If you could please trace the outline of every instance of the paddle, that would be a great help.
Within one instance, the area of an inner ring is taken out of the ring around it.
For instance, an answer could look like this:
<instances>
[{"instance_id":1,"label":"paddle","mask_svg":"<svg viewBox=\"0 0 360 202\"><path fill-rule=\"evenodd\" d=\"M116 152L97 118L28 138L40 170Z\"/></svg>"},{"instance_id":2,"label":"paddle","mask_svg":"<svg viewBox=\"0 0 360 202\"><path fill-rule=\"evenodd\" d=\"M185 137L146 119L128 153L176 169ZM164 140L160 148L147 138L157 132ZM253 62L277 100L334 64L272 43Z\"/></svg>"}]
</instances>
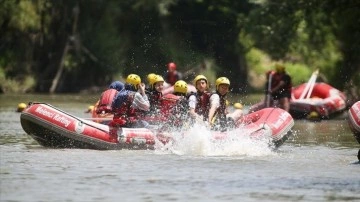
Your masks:
<instances>
[{"instance_id":1,"label":"paddle","mask_svg":"<svg viewBox=\"0 0 360 202\"><path fill-rule=\"evenodd\" d=\"M315 84L316 83L316 79L318 75L319 71L320 70L316 70L313 74L315 75L312 83L310 87L306 98L308 98L306 99L310 98L311 95Z\"/></svg>"},{"instance_id":2,"label":"paddle","mask_svg":"<svg viewBox=\"0 0 360 202\"><path fill-rule=\"evenodd\" d=\"M268 83L266 95L265 100L265 105L266 107L270 107L271 97L271 95L270 90L271 92L272 78L274 73L272 70L269 74Z\"/></svg>"},{"instance_id":3,"label":"paddle","mask_svg":"<svg viewBox=\"0 0 360 202\"><path fill-rule=\"evenodd\" d=\"M89 118L81 118L85 120L98 121L110 121L114 119L111 117L102 117L104 118L98 117L93 117Z\"/></svg>"},{"instance_id":4,"label":"paddle","mask_svg":"<svg viewBox=\"0 0 360 202\"><path fill-rule=\"evenodd\" d=\"M310 78L301 94L299 98L297 99L304 99L307 94L307 98L309 98L311 94L316 81L317 75L318 77L319 70L315 70L317 71L313 72ZM309 92L310 90L310 94Z\"/></svg>"}]
</instances>

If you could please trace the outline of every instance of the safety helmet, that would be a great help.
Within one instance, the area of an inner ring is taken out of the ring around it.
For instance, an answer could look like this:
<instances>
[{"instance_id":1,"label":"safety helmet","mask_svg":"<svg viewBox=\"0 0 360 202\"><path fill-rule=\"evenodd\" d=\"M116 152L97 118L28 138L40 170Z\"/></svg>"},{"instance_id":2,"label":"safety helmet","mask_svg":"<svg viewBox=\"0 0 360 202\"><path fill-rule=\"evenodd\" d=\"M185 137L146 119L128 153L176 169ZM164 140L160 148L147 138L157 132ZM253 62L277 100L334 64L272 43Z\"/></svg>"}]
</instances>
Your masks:
<instances>
[{"instance_id":1,"label":"safety helmet","mask_svg":"<svg viewBox=\"0 0 360 202\"><path fill-rule=\"evenodd\" d=\"M156 74L155 73L151 73L147 75L147 80L148 84L150 84L154 76L155 78Z\"/></svg>"},{"instance_id":2,"label":"safety helmet","mask_svg":"<svg viewBox=\"0 0 360 202\"><path fill-rule=\"evenodd\" d=\"M169 64L168 62L168 70L176 70L176 64L174 62L170 62Z\"/></svg>"},{"instance_id":3,"label":"safety helmet","mask_svg":"<svg viewBox=\"0 0 360 202\"><path fill-rule=\"evenodd\" d=\"M285 72L285 66L281 64L276 64L275 67L276 72L281 73Z\"/></svg>"},{"instance_id":4,"label":"safety helmet","mask_svg":"<svg viewBox=\"0 0 360 202\"><path fill-rule=\"evenodd\" d=\"M24 103L19 103L18 105L17 112L21 112L28 106Z\"/></svg>"},{"instance_id":5,"label":"safety helmet","mask_svg":"<svg viewBox=\"0 0 360 202\"><path fill-rule=\"evenodd\" d=\"M230 85L230 82L228 78L224 77L219 77L215 82L216 86L216 90L218 90L218 86L221 84L225 84Z\"/></svg>"},{"instance_id":6,"label":"safety helmet","mask_svg":"<svg viewBox=\"0 0 360 202\"><path fill-rule=\"evenodd\" d=\"M124 89L124 84L120 81L115 81L111 83L108 88L110 89L114 89L118 91L122 91L120 90Z\"/></svg>"},{"instance_id":7,"label":"safety helmet","mask_svg":"<svg viewBox=\"0 0 360 202\"><path fill-rule=\"evenodd\" d=\"M150 86L153 87L155 83L160 82L164 82L164 81L163 77L159 75L156 75L152 77L149 82Z\"/></svg>"},{"instance_id":8,"label":"safety helmet","mask_svg":"<svg viewBox=\"0 0 360 202\"><path fill-rule=\"evenodd\" d=\"M181 93L186 94L187 92L188 87L186 82L182 80L178 80L174 85L174 93Z\"/></svg>"},{"instance_id":9,"label":"safety helmet","mask_svg":"<svg viewBox=\"0 0 360 202\"><path fill-rule=\"evenodd\" d=\"M206 83L208 83L208 82L207 78L203 75L198 75L198 77L197 75L193 81L194 86L196 86L197 81L201 80L205 80Z\"/></svg>"},{"instance_id":10,"label":"safety helmet","mask_svg":"<svg viewBox=\"0 0 360 202\"><path fill-rule=\"evenodd\" d=\"M137 89L139 84L141 83L141 79L140 76L139 76L136 74L130 74L127 76L126 83L133 85L135 88L136 89Z\"/></svg>"}]
</instances>

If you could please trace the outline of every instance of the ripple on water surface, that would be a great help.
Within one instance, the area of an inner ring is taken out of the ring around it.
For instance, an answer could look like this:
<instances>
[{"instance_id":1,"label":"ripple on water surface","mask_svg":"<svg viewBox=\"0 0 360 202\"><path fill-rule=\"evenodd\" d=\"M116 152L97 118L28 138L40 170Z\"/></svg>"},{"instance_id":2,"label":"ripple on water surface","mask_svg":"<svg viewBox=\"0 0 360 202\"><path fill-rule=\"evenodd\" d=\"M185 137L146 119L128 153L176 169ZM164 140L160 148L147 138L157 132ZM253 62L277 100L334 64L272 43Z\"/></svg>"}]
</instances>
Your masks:
<instances>
[{"instance_id":1,"label":"ripple on water surface","mask_svg":"<svg viewBox=\"0 0 360 202\"><path fill-rule=\"evenodd\" d=\"M156 150L136 151L132 150L112 151L103 151L68 149L47 149L40 146L23 131L19 122L20 114L3 108L0 112L0 193L1 201L120 201L167 201L171 200L188 201L257 201L261 200L272 201L333 201L360 200L360 164L354 164L359 147L346 125L346 121L327 121L316 123L296 121L294 126L295 134L277 150L269 149L267 140L257 141L249 139L246 135L239 137L231 137L221 142L213 142L209 136L209 131L199 126L190 130L183 139L180 135L177 144L165 146L159 145ZM83 113L83 109L70 108L70 111L79 114Z\"/></svg>"}]
</instances>

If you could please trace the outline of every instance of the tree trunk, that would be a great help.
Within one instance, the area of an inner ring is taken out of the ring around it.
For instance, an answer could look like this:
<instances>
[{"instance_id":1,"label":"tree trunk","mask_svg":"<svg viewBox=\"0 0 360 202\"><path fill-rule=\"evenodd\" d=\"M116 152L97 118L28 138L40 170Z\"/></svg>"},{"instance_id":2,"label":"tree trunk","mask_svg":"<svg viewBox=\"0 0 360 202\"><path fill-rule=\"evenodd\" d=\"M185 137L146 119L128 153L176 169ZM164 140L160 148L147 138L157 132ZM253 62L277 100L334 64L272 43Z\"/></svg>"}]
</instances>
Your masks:
<instances>
[{"instance_id":1,"label":"tree trunk","mask_svg":"<svg viewBox=\"0 0 360 202\"><path fill-rule=\"evenodd\" d=\"M63 72L64 67L64 63L65 57L69 49L69 40L67 40L67 41L64 48L62 56L60 60L59 66L55 77L52 82L52 84L50 88L49 93L55 93L57 87L60 79Z\"/></svg>"},{"instance_id":2,"label":"tree trunk","mask_svg":"<svg viewBox=\"0 0 360 202\"><path fill-rule=\"evenodd\" d=\"M67 54L69 50L70 46L70 42L74 41L73 42L78 50L79 48L80 50L79 45L81 43L79 43L77 35L77 27L79 12L79 6L78 2L77 2L73 9L74 21L73 20L72 31L72 36L70 36L67 40L62 54L57 72L52 82L52 84L49 91L51 93L55 93L57 87L62 75L64 68L64 61Z\"/></svg>"}]
</instances>

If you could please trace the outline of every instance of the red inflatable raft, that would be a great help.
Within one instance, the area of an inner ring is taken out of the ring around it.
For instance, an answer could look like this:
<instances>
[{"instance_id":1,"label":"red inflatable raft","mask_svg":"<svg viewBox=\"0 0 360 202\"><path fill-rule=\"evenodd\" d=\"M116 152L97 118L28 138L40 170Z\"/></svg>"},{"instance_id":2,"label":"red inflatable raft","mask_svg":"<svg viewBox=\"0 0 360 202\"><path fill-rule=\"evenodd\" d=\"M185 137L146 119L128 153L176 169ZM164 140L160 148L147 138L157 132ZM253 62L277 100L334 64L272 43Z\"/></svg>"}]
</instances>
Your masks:
<instances>
[{"instance_id":1,"label":"red inflatable raft","mask_svg":"<svg viewBox=\"0 0 360 202\"><path fill-rule=\"evenodd\" d=\"M350 107L348 114L349 118L348 120L349 124L349 125L355 137L359 143L360 145L360 101L358 101Z\"/></svg>"},{"instance_id":2,"label":"red inflatable raft","mask_svg":"<svg viewBox=\"0 0 360 202\"><path fill-rule=\"evenodd\" d=\"M25 132L35 139L41 145L52 148L72 148L91 149L106 150L129 149L153 149L157 140L165 144L173 140L170 134L144 128L122 128L111 130L109 126L80 118L72 115L45 103L30 103L20 116L22 126ZM245 116L235 124L241 129L239 135L247 134L255 138L268 137L271 142L271 146L277 147L281 145L291 133L291 129L294 124L293 120L289 113L279 108L267 108ZM234 134L237 130L226 132L213 132L214 141L226 138L230 133ZM244 133L245 129L248 132Z\"/></svg>"},{"instance_id":3,"label":"red inflatable raft","mask_svg":"<svg viewBox=\"0 0 360 202\"><path fill-rule=\"evenodd\" d=\"M321 118L329 118L337 113L342 112L346 107L346 97L344 93L333 87L325 83L313 83L312 89L307 91L308 84L305 83L300 85L293 88L291 97L290 106L290 113L296 118L303 118L314 113ZM307 94L303 94L305 90Z\"/></svg>"}]
</instances>

